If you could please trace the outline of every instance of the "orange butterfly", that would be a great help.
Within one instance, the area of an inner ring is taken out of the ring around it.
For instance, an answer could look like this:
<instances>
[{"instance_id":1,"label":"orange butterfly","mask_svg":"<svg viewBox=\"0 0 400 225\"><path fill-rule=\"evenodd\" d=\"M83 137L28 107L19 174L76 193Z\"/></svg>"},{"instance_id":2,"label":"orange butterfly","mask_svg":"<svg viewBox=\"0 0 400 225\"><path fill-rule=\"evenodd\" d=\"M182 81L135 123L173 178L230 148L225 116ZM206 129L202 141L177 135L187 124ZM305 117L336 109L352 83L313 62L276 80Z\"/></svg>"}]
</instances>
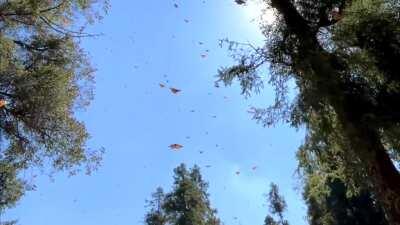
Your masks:
<instances>
[{"instance_id":1,"label":"orange butterfly","mask_svg":"<svg viewBox=\"0 0 400 225\"><path fill-rule=\"evenodd\" d=\"M0 102L0 108L4 107L7 103L7 101L3 99L1 99Z\"/></svg>"},{"instance_id":2,"label":"orange butterfly","mask_svg":"<svg viewBox=\"0 0 400 225\"><path fill-rule=\"evenodd\" d=\"M171 144L169 147L174 150L178 150L182 148L183 146L184 145L176 144Z\"/></svg>"},{"instance_id":3,"label":"orange butterfly","mask_svg":"<svg viewBox=\"0 0 400 225\"><path fill-rule=\"evenodd\" d=\"M182 91L179 89L174 88L170 88L170 89L173 94L177 94L178 93Z\"/></svg>"}]
</instances>

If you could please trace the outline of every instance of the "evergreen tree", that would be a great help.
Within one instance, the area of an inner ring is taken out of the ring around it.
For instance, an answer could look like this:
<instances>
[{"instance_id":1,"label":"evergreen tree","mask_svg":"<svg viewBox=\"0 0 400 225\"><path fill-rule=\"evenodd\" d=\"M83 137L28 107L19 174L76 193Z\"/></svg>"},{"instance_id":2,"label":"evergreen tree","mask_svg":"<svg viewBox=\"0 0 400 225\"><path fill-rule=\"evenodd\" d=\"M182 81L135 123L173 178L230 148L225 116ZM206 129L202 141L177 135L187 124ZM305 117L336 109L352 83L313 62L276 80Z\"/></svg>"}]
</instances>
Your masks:
<instances>
[{"instance_id":1,"label":"evergreen tree","mask_svg":"<svg viewBox=\"0 0 400 225\"><path fill-rule=\"evenodd\" d=\"M270 213L276 217L278 218L276 220L272 215L267 215L264 222L264 225L289 225L289 222L285 219L284 218L284 212L286 211L287 205L285 201L283 196L280 195L278 186L276 184L272 183L271 182L270 189L270 190L268 194L268 201L269 209Z\"/></svg>"},{"instance_id":2,"label":"evergreen tree","mask_svg":"<svg viewBox=\"0 0 400 225\"><path fill-rule=\"evenodd\" d=\"M174 184L171 192L164 195L160 188L153 195L150 212L145 215L145 225L160 225L164 224L173 225L221 225L220 220L217 218L215 209L211 208L209 198L207 191L208 184L203 180L198 166L195 166L191 169L189 171L183 163L174 170Z\"/></svg>"},{"instance_id":3,"label":"evergreen tree","mask_svg":"<svg viewBox=\"0 0 400 225\"><path fill-rule=\"evenodd\" d=\"M101 156L101 151L87 149L86 142L89 136L82 122L78 121L74 115L75 109L85 107L90 101L92 97L93 80L94 70L91 66L84 52L79 45L79 37L92 36L83 32L84 28L78 25L92 22L99 17L96 1L68 0L15 0L11 1L0 1L0 138L1 142L0 152L1 202L0 209L11 206L16 202L23 193L24 181L17 178L19 171L29 168L41 166L52 167L54 171L65 170L73 174L84 168L89 172L97 167Z\"/></svg>"},{"instance_id":4,"label":"evergreen tree","mask_svg":"<svg viewBox=\"0 0 400 225\"><path fill-rule=\"evenodd\" d=\"M145 224L148 225L163 225L167 224L167 220L165 212L163 206L165 199L165 197L163 189L159 187L152 195L152 200L148 201L148 207L150 207L150 211L145 215Z\"/></svg>"},{"instance_id":5,"label":"evergreen tree","mask_svg":"<svg viewBox=\"0 0 400 225\"><path fill-rule=\"evenodd\" d=\"M261 90L263 82L260 72L263 65L269 65L270 76L269 81L275 88L276 93L275 104L265 109L253 109L254 118L268 126L279 121L288 122L295 127L307 126L307 138L318 140L314 144L332 147L330 158L337 161L339 166L335 168L335 173L347 178L346 183L360 187L364 185L371 189L382 206L390 224L400 225L400 174L393 160L397 160L400 153L400 104L400 81L399 77L400 65L397 61L400 56L400 6L396 0L329 0L325 1L309 0L265 0L266 5L275 11L276 18L274 22L262 24L262 30L266 39L265 46L257 48L250 44L240 44L228 41L231 50L238 50L234 56L237 61L237 65L219 70L220 80L229 86L235 78L239 80L243 94L247 95ZM295 81L298 91L296 97L292 99L288 97L289 81ZM242 53L247 46L248 52Z\"/></svg>"},{"instance_id":6,"label":"evergreen tree","mask_svg":"<svg viewBox=\"0 0 400 225\"><path fill-rule=\"evenodd\" d=\"M348 225L352 224L375 225L386 225L388 224L381 206L376 200L376 196L373 195L366 182L363 182L364 177L361 173L358 182L346 182L348 176L355 176L342 168L345 161L351 161L351 159L347 159L341 150L329 145L325 145L322 140L316 141L317 134L314 134L313 139L307 138L306 141L300 148L297 155L299 162L299 166L298 170L304 183L303 197L308 207L308 218L311 225Z\"/></svg>"}]
</instances>

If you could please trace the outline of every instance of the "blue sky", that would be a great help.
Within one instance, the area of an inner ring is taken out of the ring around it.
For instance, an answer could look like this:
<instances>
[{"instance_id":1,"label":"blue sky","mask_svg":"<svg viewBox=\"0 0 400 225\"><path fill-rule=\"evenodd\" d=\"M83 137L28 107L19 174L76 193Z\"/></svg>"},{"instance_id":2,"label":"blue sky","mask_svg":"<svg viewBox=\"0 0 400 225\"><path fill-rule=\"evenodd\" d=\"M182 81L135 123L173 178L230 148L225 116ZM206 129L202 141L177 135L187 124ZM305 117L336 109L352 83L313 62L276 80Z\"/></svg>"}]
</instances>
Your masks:
<instances>
[{"instance_id":1,"label":"blue sky","mask_svg":"<svg viewBox=\"0 0 400 225\"><path fill-rule=\"evenodd\" d=\"M189 165L198 164L205 178L210 184L211 201L223 222L228 225L262 225L268 210L263 197L272 181L278 184L289 205L287 216L292 224L304 225L305 207L301 200L301 192L294 189L300 184L294 175L296 166L295 151L302 141L304 133L282 125L271 128L265 128L253 121L247 111L250 106L266 106L273 100L273 92L267 88L261 94L245 100L236 84L227 88L214 88L215 75L219 67L233 63L226 49L218 47L218 40L227 37L233 40L261 44L263 39L255 22L251 22L258 7L241 7L234 4L232 0L191 0L169 1L161 0L131 1L113 0L111 4L111 10L104 20L90 28L90 32L106 34L99 38L83 40L82 46L89 52L92 62L97 69L95 99L87 110L78 112L78 117L85 122L92 137L88 145L93 148L104 147L106 151L102 167L91 176L79 175L69 178L64 174L56 174L54 182L45 175L36 177L37 191L29 192L15 208L7 211L5 218L18 219L20 225L44 225L48 224L67 225L128 225L142 224L145 211L145 201L159 185L168 190L172 183L172 170L182 162ZM173 152L167 147L175 142L185 146L179 151ZM167 87L174 87L182 90L177 96L170 93ZM159 83L165 84L167 88L160 88ZM30 176L29 170L24 176ZM176 9L174 3L180 5Z\"/></svg>"}]
</instances>

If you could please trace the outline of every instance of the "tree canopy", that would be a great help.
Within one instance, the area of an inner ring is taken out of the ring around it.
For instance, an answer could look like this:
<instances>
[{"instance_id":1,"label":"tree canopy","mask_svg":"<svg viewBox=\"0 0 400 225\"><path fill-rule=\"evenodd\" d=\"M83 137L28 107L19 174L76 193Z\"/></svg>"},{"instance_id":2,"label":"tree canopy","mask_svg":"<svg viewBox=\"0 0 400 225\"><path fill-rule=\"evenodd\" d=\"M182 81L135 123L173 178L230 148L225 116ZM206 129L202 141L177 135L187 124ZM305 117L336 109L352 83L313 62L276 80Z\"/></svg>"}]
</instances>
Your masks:
<instances>
[{"instance_id":1,"label":"tree canopy","mask_svg":"<svg viewBox=\"0 0 400 225\"><path fill-rule=\"evenodd\" d=\"M83 49L79 47L80 38L94 35L84 33L85 26L99 19L104 10L98 10L99 6L107 6L107 2L100 2L93 0L16 0L14 1L0 1L0 138L1 142L0 153L0 180L1 192L0 209L11 206L23 195L27 182L17 177L20 170L35 167L42 167L51 168L55 171L61 170L68 171L73 174L84 168L89 172L96 168L101 158L101 150L91 150L85 145L89 136L83 123L75 118L74 111L88 105L93 95L94 71Z\"/></svg>"},{"instance_id":2,"label":"tree canopy","mask_svg":"<svg viewBox=\"0 0 400 225\"><path fill-rule=\"evenodd\" d=\"M158 188L156 192L152 195L152 200L149 201L150 210L145 216L145 224L148 225L220 225L221 223L216 214L218 212L211 207L207 191L208 185L202 178L199 167L195 165L192 169L188 170L184 164L180 164L174 171L174 183L172 189L169 193L164 193L162 188Z\"/></svg>"},{"instance_id":3,"label":"tree canopy","mask_svg":"<svg viewBox=\"0 0 400 225\"><path fill-rule=\"evenodd\" d=\"M233 52L238 64L219 70L219 81L229 85L236 79L240 82L243 94L248 95L261 90L264 81L263 66L269 66L269 82L274 87L276 95L274 105L263 109L253 108L254 118L265 125L269 126L281 121L290 123L293 127L306 127L307 133L306 141L310 140L314 146L324 146L320 150L329 150L330 154L315 154L315 157L328 157L340 166L330 170L343 178L346 185L360 187L364 185L371 189L383 207L386 215L391 224L400 224L400 174L395 166L400 150L398 145L399 117L400 108L398 102L400 94L398 74L400 70L396 61L400 55L400 9L397 1L389 0L330 0L326 1L304 0L295 1L289 0L266 0L264 5L275 12L275 21L271 23L262 23L261 27L266 41L264 46L256 47L250 44L242 44L224 40ZM290 81L295 81L297 90L294 98L288 95ZM247 48L248 52L238 51Z\"/></svg>"},{"instance_id":4,"label":"tree canopy","mask_svg":"<svg viewBox=\"0 0 400 225\"><path fill-rule=\"evenodd\" d=\"M287 205L285 200L283 196L280 195L278 186L276 184L272 183L270 184L270 188L267 198L268 196L268 204L271 215L267 215L264 222L264 225L289 225L289 222L284 218L284 214L287 209ZM276 218L273 217L275 216Z\"/></svg>"}]
</instances>

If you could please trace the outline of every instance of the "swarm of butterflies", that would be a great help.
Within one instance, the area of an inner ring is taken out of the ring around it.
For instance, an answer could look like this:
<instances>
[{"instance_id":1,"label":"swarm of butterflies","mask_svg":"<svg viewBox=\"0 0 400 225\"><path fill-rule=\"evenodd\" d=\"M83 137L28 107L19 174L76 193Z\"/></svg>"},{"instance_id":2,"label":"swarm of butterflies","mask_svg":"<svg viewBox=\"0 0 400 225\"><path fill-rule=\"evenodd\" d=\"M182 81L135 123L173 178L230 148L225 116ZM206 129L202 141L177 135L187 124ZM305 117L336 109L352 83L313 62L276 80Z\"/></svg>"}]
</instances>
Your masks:
<instances>
[{"instance_id":1,"label":"swarm of butterflies","mask_svg":"<svg viewBox=\"0 0 400 225\"><path fill-rule=\"evenodd\" d=\"M168 88L172 94L176 95L180 93L183 90L173 87L167 87L166 84L162 83L159 83L160 88ZM184 146L180 144L175 143L168 146L172 150L177 151L181 150ZM247 1L243 0L234 0L236 4L243 5L245 5ZM200 54L200 57L204 59L207 58L209 51L210 50L205 50L205 53ZM178 9L179 7L180 6L176 3L174 3L173 6ZM257 166L253 166L251 169L254 171L258 168ZM189 19L184 19L185 24L190 22ZM236 171L235 173L236 175L240 175L240 171ZM204 43L200 41L198 43L199 45L203 45ZM206 165L206 168L210 168L212 166L210 165ZM224 95L224 99L226 100L229 98L225 96ZM204 153L202 152L204 151L200 151L200 154ZM191 110L191 112L194 112L194 110ZM216 118L216 116L213 116L213 118Z\"/></svg>"}]
</instances>

